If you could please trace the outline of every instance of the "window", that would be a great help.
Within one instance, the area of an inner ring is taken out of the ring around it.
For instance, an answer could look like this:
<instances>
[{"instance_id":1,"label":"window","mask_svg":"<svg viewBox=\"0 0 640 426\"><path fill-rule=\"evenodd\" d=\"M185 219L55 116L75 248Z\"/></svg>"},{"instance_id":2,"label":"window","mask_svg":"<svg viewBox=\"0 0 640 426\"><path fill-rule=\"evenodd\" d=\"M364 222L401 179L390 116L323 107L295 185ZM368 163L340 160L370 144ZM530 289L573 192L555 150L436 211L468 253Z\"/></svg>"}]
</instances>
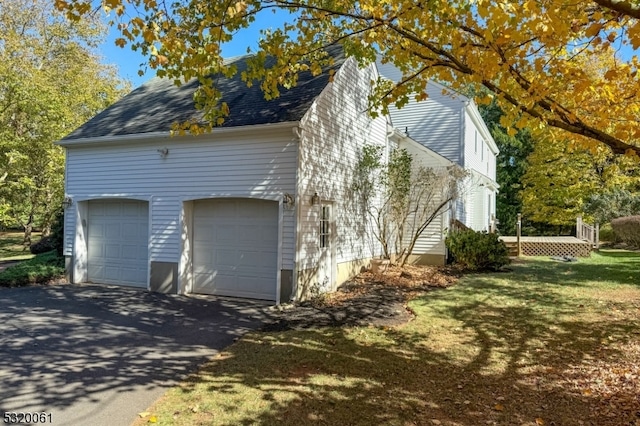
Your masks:
<instances>
[{"instance_id":1,"label":"window","mask_svg":"<svg viewBox=\"0 0 640 426\"><path fill-rule=\"evenodd\" d=\"M329 247L330 237L330 206L322 206L321 216L320 221L320 247L325 248Z\"/></svg>"}]
</instances>

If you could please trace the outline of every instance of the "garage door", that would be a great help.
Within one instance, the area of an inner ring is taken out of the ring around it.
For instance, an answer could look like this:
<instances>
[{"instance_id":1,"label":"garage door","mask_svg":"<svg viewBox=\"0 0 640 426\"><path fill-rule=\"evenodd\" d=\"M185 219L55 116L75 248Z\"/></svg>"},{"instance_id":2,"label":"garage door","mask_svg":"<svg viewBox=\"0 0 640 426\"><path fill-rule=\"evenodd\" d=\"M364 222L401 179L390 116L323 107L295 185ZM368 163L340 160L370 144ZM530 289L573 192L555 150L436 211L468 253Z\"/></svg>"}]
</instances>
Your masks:
<instances>
[{"instance_id":1,"label":"garage door","mask_svg":"<svg viewBox=\"0 0 640 426\"><path fill-rule=\"evenodd\" d=\"M219 199L217 200L199 200L194 202L193 235L193 255L194 293L201 293L271 300L275 300L277 286L278 202L247 199Z\"/></svg>"},{"instance_id":2,"label":"garage door","mask_svg":"<svg viewBox=\"0 0 640 426\"><path fill-rule=\"evenodd\" d=\"M96 283L114 284L147 288L148 261L148 203L143 201L125 200L103 200L99 201L89 201L88 208L88 281Z\"/></svg>"}]
</instances>

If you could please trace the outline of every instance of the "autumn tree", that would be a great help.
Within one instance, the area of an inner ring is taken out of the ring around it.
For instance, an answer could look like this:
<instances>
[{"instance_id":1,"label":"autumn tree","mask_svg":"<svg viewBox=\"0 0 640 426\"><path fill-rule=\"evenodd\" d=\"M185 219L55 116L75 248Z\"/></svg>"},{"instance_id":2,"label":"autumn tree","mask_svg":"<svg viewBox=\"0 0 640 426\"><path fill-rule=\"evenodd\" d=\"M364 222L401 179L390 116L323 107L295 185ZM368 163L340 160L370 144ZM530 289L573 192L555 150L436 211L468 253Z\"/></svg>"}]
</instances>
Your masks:
<instances>
[{"instance_id":1,"label":"autumn tree","mask_svg":"<svg viewBox=\"0 0 640 426\"><path fill-rule=\"evenodd\" d=\"M578 137L601 142L617 154L639 151L640 81L637 77L638 61L635 51L640 45L640 6L636 1L614 0L575 1L571 0L428 0L338 0L329 2L316 0L235 0L227 1L102 0L101 6L123 35L115 42L121 46L129 45L148 57L148 65L160 74L179 82L196 77L203 83L195 98L212 124L221 123L227 111L216 88L215 74L234 74L235 69L221 58L221 46L261 16L275 10L290 12L291 20L280 28L265 31L251 68L242 76L249 82L259 79L267 97L277 96L280 88L295 85L297 74L302 71L320 72L322 62L330 60L322 52L329 44L342 44L347 54L366 64L380 57L383 62L394 63L405 76L394 88L381 83L374 101L384 109L389 104L403 105L412 96L422 97L430 79L448 82L454 90L477 84L487 88L507 114L505 119L518 128L545 125L561 129ZM56 6L74 20L80 20L99 12L92 0L55 0ZM593 57L606 58L606 65L596 73L585 72L584 63ZM265 63L268 54L277 60L266 70Z\"/></svg>"},{"instance_id":2,"label":"autumn tree","mask_svg":"<svg viewBox=\"0 0 640 426\"><path fill-rule=\"evenodd\" d=\"M101 64L101 59L96 53L97 44L105 33L105 28L96 21L69 22L47 0L0 0L0 172L4 178L0 185L0 222L7 227L21 226L25 232L25 243L29 243L32 229L39 226L46 234L63 199L64 153L54 142L60 139L118 98L127 87L118 77L115 68Z\"/></svg>"},{"instance_id":3,"label":"autumn tree","mask_svg":"<svg viewBox=\"0 0 640 426\"><path fill-rule=\"evenodd\" d=\"M627 157L614 155L605 146L587 149L577 141L556 137L552 134L547 134L536 141L533 152L528 158L527 170L522 178L522 192L523 216L533 222L538 231L554 229L558 232L563 229L568 232L575 223L577 215L589 210L586 208L589 199L619 189L636 190L640 183L640 172L636 162ZM593 220L593 216L588 215L589 220Z\"/></svg>"}]
</instances>

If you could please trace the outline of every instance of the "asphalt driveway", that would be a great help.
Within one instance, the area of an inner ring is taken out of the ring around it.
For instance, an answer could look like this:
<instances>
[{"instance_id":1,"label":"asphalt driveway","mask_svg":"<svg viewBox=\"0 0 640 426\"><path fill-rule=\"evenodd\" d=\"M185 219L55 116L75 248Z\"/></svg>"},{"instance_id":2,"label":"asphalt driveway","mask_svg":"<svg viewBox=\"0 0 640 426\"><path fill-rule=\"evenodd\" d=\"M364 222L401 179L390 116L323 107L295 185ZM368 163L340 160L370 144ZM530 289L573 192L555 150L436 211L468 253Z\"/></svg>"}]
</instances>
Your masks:
<instances>
[{"instance_id":1,"label":"asphalt driveway","mask_svg":"<svg viewBox=\"0 0 640 426\"><path fill-rule=\"evenodd\" d=\"M51 412L51 425L128 425L169 387L244 333L261 325L267 306L259 302L220 298L155 294L128 288L92 285L59 285L55 286L0 289L0 412Z\"/></svg>"}]
</instances>

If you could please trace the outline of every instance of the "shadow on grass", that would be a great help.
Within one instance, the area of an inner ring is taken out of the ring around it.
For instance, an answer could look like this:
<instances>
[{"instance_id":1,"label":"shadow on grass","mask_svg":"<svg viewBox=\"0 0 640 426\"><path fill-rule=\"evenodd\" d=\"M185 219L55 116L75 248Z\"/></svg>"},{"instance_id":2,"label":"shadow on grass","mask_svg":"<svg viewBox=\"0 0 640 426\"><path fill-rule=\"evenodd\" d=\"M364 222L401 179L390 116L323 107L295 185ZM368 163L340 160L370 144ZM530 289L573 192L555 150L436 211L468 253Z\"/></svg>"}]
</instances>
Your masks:
<instances>
[{"instance_id":1,"label":"shadow on grass","mask_svg":"<svg viewBox=\"0 0 640 426\"><path fill-rule=\"evenodd\" d=\"M16 256L26 253L28 253L28 247L23 244L23 235L18 233L0 233L0 258Z\"/></svg>"},{"instance_id":2,"label":"shadow on grass","mask_svg":"<svg viewBox=\"0 0 640 426\"><path fill-rule=\"evenodd\" d=\"M637 424L640 402L635 391L625 390L600 394L589 389L592 378L585 372L595 361L614 365L624 354L620 347L632 340L640 325L638 316L616 318L590 309L584 299L569 292L582 287L577 277L594 274L589 265L532 262L509 274L476 275L447 290L431 292L411 302L418 316L413 322L399 329L356 328L352 329L323 329L251 335L229 349L225 359L208 365L203 372L167 398L156 413L175 424L358 424L420 425L425 424L460 425L500 424L610 425ZM185 400L198 411L193 413L175 409ZM545 281L544 276L555 277L559 274L570 278L561 282ZM631 284L630 280L620 276L614 279L618 284Z\"/></svg>"}]
</instances>

